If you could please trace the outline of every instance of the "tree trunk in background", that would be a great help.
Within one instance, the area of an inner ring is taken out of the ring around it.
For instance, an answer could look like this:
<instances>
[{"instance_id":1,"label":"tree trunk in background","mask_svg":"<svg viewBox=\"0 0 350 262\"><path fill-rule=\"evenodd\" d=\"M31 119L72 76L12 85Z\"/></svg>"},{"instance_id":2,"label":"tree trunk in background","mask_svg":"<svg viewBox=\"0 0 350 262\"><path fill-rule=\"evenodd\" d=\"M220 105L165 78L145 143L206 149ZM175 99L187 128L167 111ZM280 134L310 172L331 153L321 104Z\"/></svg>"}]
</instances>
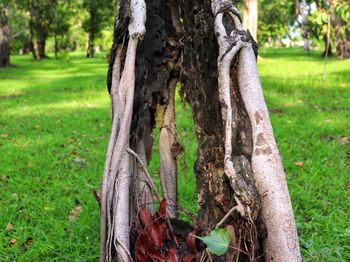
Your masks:
<instances>
[{"instance_id":1,"label":"tree trunk in background","mask_svg":"<svg viewBox=\"0 0 350 262\"><path fill-rule=\"evenodd\" d=\"M28 41L29 51L32 52L33 59L36 60L38 59L35 48L34 43L34 27L33 18L31 16L31 12L30 14L29 24Z\"/></svg>"},{"instance_id":2,"label":"tree trunk in background","mask_svg":"<svg viewBox=\"0 0 350 262\"><path fill-rule=\"evenodd\" d=\"M8 24L7 9L3 8L0 12L0 62L0 68L7 67L10 65L10 49L9 45L10 37L10 29Z\"/></svg>"},{"instance_id":3,"label":"tree trunk in background","mask_svg":"<svg viewBox=\"0 0 350 262\"><path fill-rule=\"evenodd\" d=\"M333 55L332 51L332 47L330 39L329 40L327 32L324 36L324 46L325 44L324 50L322 54L323 57L329 56L328 57Z\"/></svg>"},{"instance_id":4,"label":"tree trunk in background","mask_svg":"<svg viewBox=\"0 0 350 262\"><path fill-rule=\"evenodd\" d=\"M59 23L58 14L58 0L55 0L55 14L54 21L55 25L54 38L54 49L55 57L57 60L58 56L59 47L58 44L58 31L57 33Z\"/></svg>"},{"instance_id":5,"label":"tree trunk in background","mask_svg":"<svg viewBox=\"0 0 350 262\"><path fill-rule=\"evenodd\" d=\"M307 24L308 22L307 18L309 13L309 8L307 3L306 0L301 0L303 1L299 4L300 10L300 14L302 19L301 24L302 35L304 43L304 50L309 51L311 50L311 43L310 38L309 29Z\"/></svg>"},{"instance_id":6,"label":"tree trunk in background","mask_svg":"<svg viewBox=\"0 0 350 262\"><path fill-rule=\"evenodd\" d=\"M350 58L350 38L348 39L337 39L336 42L336 51L338 56L342 58Z\"/></svg>"},{"instance_id":7,"label":"tree trunk in background","mask_svg":"<svg viewBox=\"0 0 350 262\"><path fill-rule=\"evenodd\" d=\"M345 21L338 17L337 18L335 7L331 6L330 10L332 27L334 28L334 39L336 50L337 56L341 58L350 58L350 32L347 32L346 26L350 23L350 21Z\"/></svg>"},{"instance_id":8,"label":"tree trunk in background","mask_svg":"<svg viewBox=\"0 0 350 262\"><path fill-rule=\"evenodd\" d=\"M51 7L49 6L56 4L52 1L47 0L43 2L31 1L27 1L27 7L29 11L29 40L30 48L33 53L33 57L41 60L47 58L45 49L46 45L46 41L48 37L50 28L50 23L51 25L54 15L49 14L47 9ZM35 36L37 47L37 52L35 55L34 40Z\"/></svg>"},{"instance_id":9,"label":"tree trunk in background","mask_svg":"<svg viewBox=\"0 0 350 262\"><path fill-rule=\"evenodd\" d=\"M92 32L87 32L86 37L87 37L86 46L87 54L86 52L86 57L89 58L93 58L94 56L94 33Z\"/></svg>"},{"instance_id":10,"label":"tree trunk in background","mask_svg":"<svg viewBox=\"0 0 350 262\"><path fill-rule=\"evenodd\" d=\"M257 37L258 17L258 0L244 0L243 19L243 29L248 30L249 30L255 41L257 41Z\"/></svg>"},{"instance_id":11,"label":"tree trunk in background","mask_svg":"<svg viewBox=\"0 0 350 262\"><path fill-rule=\"evenodd\" d=\"M46 58L47 58L45 50L46 44L46 38L47 37L38 35L37 40L38 55L38 59L40 60Z\"/></svg>"}]
</instances>

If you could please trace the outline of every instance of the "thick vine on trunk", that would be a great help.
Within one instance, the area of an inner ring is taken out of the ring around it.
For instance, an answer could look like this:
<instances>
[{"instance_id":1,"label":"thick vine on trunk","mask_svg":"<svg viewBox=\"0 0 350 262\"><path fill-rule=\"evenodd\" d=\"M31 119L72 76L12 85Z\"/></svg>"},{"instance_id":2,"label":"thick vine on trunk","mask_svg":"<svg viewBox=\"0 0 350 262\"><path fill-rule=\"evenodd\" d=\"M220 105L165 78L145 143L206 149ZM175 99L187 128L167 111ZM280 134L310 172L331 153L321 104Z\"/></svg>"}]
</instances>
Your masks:
<instances>
[{"instance_id":1,"label":"thick vine on trunk","mask_svg":"<svg viewBox=\"0 0 350 262\"><path fill-rule=\"evenodd\" d=\"M101 199L101 261L131 261L134 253L138 209L144 206L149 210L153 210L152 198L159 198L147 172L147 164L151 158L152 130L156 127L160 128L159 150L160 154L160 176L163 195L168 202L167 212L169 217L177 217L177 168L176 159L182 148L176 136L176 120L174 112L175 90L178 81L182 83L181 93L192 109L198 142L198 157L194 167L196 177L199 209L196 226L196 234L203 235L218 227L228 226L232 240L228 254L221 257L212 257L216 261L258 261L264 259L268 261L301 261L294 219L282 165L273 135L256 67L256 44L250 34L242 29L239 13L233 1L227 0L132 0L118 2L114 39L108 76L108 85L111 96L113 121L102 186Z\"/></svg>"}]
</instances>

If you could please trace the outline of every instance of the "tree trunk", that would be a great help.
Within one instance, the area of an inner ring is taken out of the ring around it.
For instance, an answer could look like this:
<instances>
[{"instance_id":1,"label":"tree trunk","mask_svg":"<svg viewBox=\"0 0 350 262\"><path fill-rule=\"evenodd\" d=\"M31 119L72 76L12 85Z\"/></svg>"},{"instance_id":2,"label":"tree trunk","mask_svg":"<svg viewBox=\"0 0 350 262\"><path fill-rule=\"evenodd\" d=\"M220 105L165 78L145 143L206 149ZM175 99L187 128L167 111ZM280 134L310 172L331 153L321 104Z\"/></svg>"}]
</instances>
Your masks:
<instances>
[{"instance_id":1,"label":"tree trunk","mask_svg":"<svg viewBox=\"0 0 350 262\"><path fill-rule=\"evenodd\" d=\"M306 51L310 51L311 49L311 44L309 31L308 24L308 20L309 8L307 2L306 4L306 0L302 0L300 4L299 3L300 10L300 14L302 19L301 23L301 27L302 35L304 43L304 50Z\"/></svg>"},{"instance_id":2,"label":"tree trunk","mask_svg":"<svg viewBox=\"0 0 350 262\"><path fill-rule=\"evenodd\" d=\"M45 49L46 45L46 41L48 36L49 30L49 26L52 20L45 20L44 14L45 10L41 10L42 6L40 5L35 5L39 3L37 3L30 1L28 2L29 16L30 16L29 23L29 34L30 48L32 51L34 59L41 60L47 58ZM35 34L37 46L37 55L35 52L34 43L34 34Z\"/></svg>"},{"instance_id":3,"label":"tree trunk","mask_svg":"<svg viewBox=\"0 0 350 262\"><path fill-rule=\"evenodd\" d=\"M330 10L332 27L334 28L334 37L337 56L341 58L350 58L350 33L348 33L348 29L347 28L349 21L345 21L338 17L337 18L335 7L331 6Z\"/></svg>"},{"instance_id":4,"label":"tree trunk","mask_svg":"<svg viewBox=\"0 0 350 262\"><path fill-rule=\"evenodd\" d=\"M41 60L45 58L47 58L45 50L46 42L46 37L44 36L40 36L38 35L37 43L38 53L38 59Z\"/></svg>"},{"instance_id":5,"label":"tree trunk","mask_svg":"<svg viewBox=\"0 0 350 262\"><path fill-rule=\"evenodd\" d=\"M197 235L205 235L217 227L228 227L231 237L231 248L222 257L212 256L213 261L301 261L294 219L281 161L274 138L263 96L256 66L257 46L251 35L242 29L238 11L230 0L145 0L118 1L113 47L111 52L108 81L112 107L112 128L101 191L101 252L100 261L130 261L135 255L135 242L137 238L138 212L142 206L153 211L152 196L159 198L147 172L147 163L151 158L152 130L156 125L160 130L160 176L163 194L168 204L167 213L169 217L177 217L177 156L183 148L177 139L174 110L176 82L180 79L182 96L190 105L195 123L198 143L198 158L193 168L196 176L199 209L195 230ZM200 243L198 252L199 258L206 253Z\"/></svg>"},{"instance_id":6,"label":"tree trunk","mask_svg":"<svg viewBox=\"0 0 350 262\"><path fill-rule=\"evenodd\" d=\"M10 66L10 49L9 45L10 37L10 29L8 24L7 9L3 8L1 11L0 18L0 68L2 68Z\"/></svg>"},{"instance_id":7,"label":"tree trunk","mask_svg":"<svg viewBox=\"0 0 350 262\"><path fill-rule=\"evenodd\" d=\"M256 0L244 0L243 19L243 28L249 30L255 41L256 39L257 41L257 36L258 16L258 1Z\"/></svg>"},{"instance_id":8,"label":"tree trunk","mask_svg":"<svg viewBox=\"0 0 350 262\"><path fill-rule=\"evenodd\" d=\"M30 52L32 52L33 59L36 60L38 59L37 55L35 50L34 43L33 39L34 37L33 22L31 18L30 17L29 26L28 43Z\"/></svg>"},{"instance_id":9,"label":"tree trunk","mask_svg":"<svg viewBox=\"0 0 350 262\"><path fill-rule=\"evenodd\" d=\"M322 55L324 57L328 57L333 55L332 50L332 45L327 33L324 36L324 43L325 47L323 52Z\"/></svg>"},{"instance_id":10,"label":"tree trunk","mask_svg":"<svg viewBox=\"0 0 350 262\"><path fill-rule=\"evenodd\" d=\"M349 39L345 39L337 40L336 43L336 47L337 55L342 58L350 58L350 37Z\"/></svg>"},{"instance_id":11,"label":"tree trunk","mask_svg":"<svg viewBox=\"0 0 350 262\"><path fill-rule=\"evenodd\" d=\"M92 32L87 32L87 33L86 37L87 35L86 50L87 50L86 57L89 58L93 58L94 56L94 33Z\"/></svg>"},{"instance_id":12,"label":"tree trunk","mask_svg":"<svg viewBox=\"0 0 350 262\"><path fill-rule=\"evenodd\" d=\"M55 57L57 60L58 56L59 47L58 40L58 28L59 24L58 9L58 0L55 0L55 4L54 21L55 25L54 36L54 49Z\"/></svg>"}]
</instances>

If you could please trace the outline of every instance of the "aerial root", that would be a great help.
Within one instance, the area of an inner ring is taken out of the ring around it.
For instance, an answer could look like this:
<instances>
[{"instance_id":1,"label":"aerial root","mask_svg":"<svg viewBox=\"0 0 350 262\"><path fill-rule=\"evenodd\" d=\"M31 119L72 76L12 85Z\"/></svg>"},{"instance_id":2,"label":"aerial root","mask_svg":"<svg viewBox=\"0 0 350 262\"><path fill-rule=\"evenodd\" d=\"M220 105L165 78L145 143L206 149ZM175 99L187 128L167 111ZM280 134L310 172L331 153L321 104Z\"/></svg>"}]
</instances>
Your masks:
<instances>
[{"instance_id":1,"label":"aerial root","mask_svg":"<svg viewBox=\"0 0 350 262\"><path fill-rule=\"evenodd\" d=\"M139 155L129 148L127 148L127 152L130 154L135 157L135 158L139 163L147 180L147 184L153 191L158 201L159 203L160 201L160 197L158 192L154 184L152 179L149 174L146 166L141 159Z\"/></svg>"},{"instance_id":2,"label":"aerial root","mask_svg":"<svg viewBox=\"0 0 350 262\"><path fill-rule=\"evenodd\" d=\"M159 138L160 171L160 178L164 197L168 204L167 209L168 215L172 218L176 217L177 195L177 161L176 156L174 151L174 147L177 141L177 136L175 118L175 94L176 86L178 79L174 78L169 81L168 90L169 94L168 103L164 109L161 105L157 111L157 118L163 119L162 120Z\"/></svg>"},{"instance_id":3,"label":"aerial root","mask_svg":"<svg viewBox=\"0 0 350 262\"><path fill-rule=\"evenodd\" d=\"M121 54L124 47L118 47L116 56L113 67L111 95L112 103L112 128L110 141L108 146L101 191L101 249L100 262L116 260L120 261L132 261L129 249L130 219L129 215L130 211L130 186L132 179L132 163L129 158L128 147L134 97L135 75L135 63L137 46L139 41L143 37L145 30L146 9L144 1L136 0L130 0L132 18L129 27L129 38L123 70L121 70ZM116 250L117 256L113 258L113 249Z\"/></svg>"}]
</instances>

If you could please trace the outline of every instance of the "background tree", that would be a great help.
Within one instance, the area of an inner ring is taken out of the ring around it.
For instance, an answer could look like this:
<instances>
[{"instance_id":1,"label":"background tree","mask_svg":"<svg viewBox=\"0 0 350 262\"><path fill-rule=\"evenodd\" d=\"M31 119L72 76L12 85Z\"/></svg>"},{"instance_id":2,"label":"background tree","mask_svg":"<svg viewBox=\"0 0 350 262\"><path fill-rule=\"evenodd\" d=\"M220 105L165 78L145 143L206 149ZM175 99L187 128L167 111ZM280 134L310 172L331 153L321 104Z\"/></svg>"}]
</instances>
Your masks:
<instances>
[{"instance_id":1,"label":"background tree","mask_svg":"<svg viewBox=\"0 0 350 262\"><path fill-rule=\"evenodd\" d=\"M47 57L45 48L46 46L46 42L50 32L50 27L51 27L55 17L54 13L55 11L55 0L27 0L26 5L29 12L30 19L29 26L30 35L31 35L30 43L32 51L34 50L33 45L33 41L32 37L34 36L36 38L37 48L37 59L41 60ZM33 52L34 58L36 56Z\"/></svg>"},{"instance_id":2,"label":"background tree","mask_svg":"<svg viewBox=\"0 0 350 262\"><path fill-rule=\"evenodd\" d=\"M309 30L308 21L308 17L310 13L310 5L305 1L307 0L303 0L300 2L296 2L298 6L296 7L296 11L298 15L299 13L298 21L300 25L301 33L304 43L304 50L309 51L311 50L310 34Z\"/></svg>"},{"instance_id":3,"label":"background tree","mask_svg":"<svg viewBox=\"0 0 350 262\"><path fill-rule=\"evenodd\" d=\"M50 34L54 36L54 47L53 45L56 59L58 53L61 49L68 50L74 49L74 45L73 41L74 41L71 37L70 29L73 23L75 23L74 19L78 18L79 19L79 15L82 11L81 3L75 1L65 0L55 0L54 20L52 26ZM79 24L79 20L77 21Z\"/></svg>"},{"instance_id":4,"label":"background tree","mask_svg":"<svg viewBox=\"0 0 350 262\"><path fill-rule=\"evenodd\" d=\"M111 20L114 8L113 7L115 6L114 1L102 0L83 0L83 7L87 11L88 15L83 23L83 28L87 34L86 49L86 57L90 58L94 57L94 50L95 46L94 45L96 37L98 36L102 29L106 24L111 23Z\"/></svg>"},{"instance_id":5,"label":"background tree","mask_svg":"<svg viewBox=\"0 0 350 262\"><path fill-rule=\"evenodd\" d=\"M296 20L295 13L295 1L284 0L278 1L260 0L259 5L258 13L259 11L258 32L258 42L261 44L265 43L269 46L273 45L277 42L280 43L283 38L289 34L290 27L294 24Z\"/></svg>"},{"instance_id":6,"label":"background tree","mask_svg":"<svg viewBox=\"0 0 350 262\"><path fill-rule=\"evenodd\" d=\"M331 54L332 45L336 46L336 52L339 57L344 58L349 58L350 56L350 5L348 0L333 1L327 0L319 0L315 2L317 9L310 15L310 27L312 30L313 34L316 39L323 39L324 43L324 51L322 55Z\"/></svg>"},{"instance_id":7,"label":"background tree","mask_svg":"<svg viewBox=\"0 0 350 262\"><path fill-rule=\"evenodd\" d=\"M10 29L8 21L8 5L6 5L6 2L0 4L0 67L8 67L10 64Z\"/></svg>"},{"instance_id":8,"label":"background tree","mask_svg":"<svg viewBox=\"0 0 350 262\"><path fill-rule=\"evenodd\" d=\"M341 1L332 1L330 9L331 21L332 25L334 29L335 43L337 55L342 58L350 58L350 2L347 0Z\"/></svg>"}]
</instances>

